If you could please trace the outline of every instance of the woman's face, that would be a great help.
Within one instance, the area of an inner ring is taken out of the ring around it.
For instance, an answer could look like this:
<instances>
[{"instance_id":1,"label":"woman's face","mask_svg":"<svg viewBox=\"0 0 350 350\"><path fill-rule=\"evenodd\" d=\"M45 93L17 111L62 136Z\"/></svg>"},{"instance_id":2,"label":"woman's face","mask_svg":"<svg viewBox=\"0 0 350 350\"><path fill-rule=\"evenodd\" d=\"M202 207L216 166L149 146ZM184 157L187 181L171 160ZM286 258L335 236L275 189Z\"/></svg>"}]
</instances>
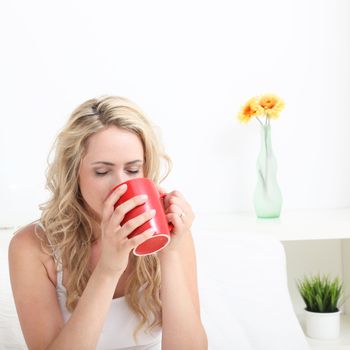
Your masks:
<instances>
[{"instance_id":1,"label":"woman's face","mask_svg":"<svg viewBox=\"0 0 350 350\"><path fill-rule=\"evenodd\" d=\"M79 183L81 192L84 199L89 208L100 222L102 215L103 203L113 188L120 183L133 178L144 177L143 171L144 157L144 153L141 141L137 135L126 130L111 125L110 127L93 135L88 139L87 146L87 152L81 163L79 173Z\"/></svg>"}]
</instances>

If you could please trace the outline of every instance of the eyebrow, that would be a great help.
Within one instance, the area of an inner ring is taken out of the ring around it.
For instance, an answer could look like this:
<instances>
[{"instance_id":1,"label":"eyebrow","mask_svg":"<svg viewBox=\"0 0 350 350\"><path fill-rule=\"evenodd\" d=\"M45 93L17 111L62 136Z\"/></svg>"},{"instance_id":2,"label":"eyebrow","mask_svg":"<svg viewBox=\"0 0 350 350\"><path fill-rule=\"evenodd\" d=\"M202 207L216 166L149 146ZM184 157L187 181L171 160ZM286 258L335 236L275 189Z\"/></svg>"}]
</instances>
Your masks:
<instances>
[{"instance_id":1,"label":"eyebrow","mask_svg":"<svg viewBox=\"0 0 350 350\"><path fill-rule=\"evenodd\" d=\"M110 162L104 161L98 161L91 163L91 165L96 164L101 164L113 166L116 164ZM143 161L141 160L132 160L134 161L127 162L126 165L129 165L137 163L143 163Z\"/></svg>"}]
</instances>

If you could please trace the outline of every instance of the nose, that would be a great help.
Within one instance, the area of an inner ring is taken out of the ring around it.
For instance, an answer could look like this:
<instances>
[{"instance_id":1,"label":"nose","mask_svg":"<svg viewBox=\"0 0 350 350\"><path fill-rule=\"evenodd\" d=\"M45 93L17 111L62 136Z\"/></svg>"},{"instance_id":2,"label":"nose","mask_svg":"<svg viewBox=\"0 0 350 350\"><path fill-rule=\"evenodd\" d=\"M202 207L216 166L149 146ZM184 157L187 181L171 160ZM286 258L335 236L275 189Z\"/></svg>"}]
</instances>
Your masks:
<instances>
[{"instance_id":1,"label":"nose","mask_svg":"<svg viewBox=\"0 0 350 350\"><path fill-rule=\"evenodd\" d=\"M128 180L129 179L127 175L128 174L122 173L124 174L118 174L114 177L112 181L113 181L112 186L116 186Z\"/></svg>"},{"instance_id":2,"label":"nose","mask_svg":"<svg viewBox=\"0 0 350 350\"><path fill-rule=\"evenodd\" d=\"M120 184L128 180L128 178L124 175L118 175L114 177L113 177L110 182L110 186L109 196L112 193L115 188L116 187Z\"/></svg>"}]
</instances>

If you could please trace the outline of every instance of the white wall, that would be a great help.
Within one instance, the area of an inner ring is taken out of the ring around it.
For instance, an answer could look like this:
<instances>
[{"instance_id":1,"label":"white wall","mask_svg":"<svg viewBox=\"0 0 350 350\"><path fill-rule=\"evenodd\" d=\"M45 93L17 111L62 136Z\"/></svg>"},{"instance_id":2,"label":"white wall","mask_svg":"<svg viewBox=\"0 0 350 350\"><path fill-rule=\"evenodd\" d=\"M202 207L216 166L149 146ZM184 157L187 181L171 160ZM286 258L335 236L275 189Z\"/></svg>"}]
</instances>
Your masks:
<instances>
[{"instance_id":1,"label":"white wall","mask_svg":"<svg viewBox=\"0 0 350 350\"><path fill-rule=\"evenodd\" d=\"M197 212L215 212L241 210L252 210L252 196L256 180L255 163L259 146L259 129L256 120L247 125L238 124L236 115L241 105L251 96L273 91L285 100L286 108L272 126L273 147L278 161L278 179L283 192L284 209L345 207L350 205L350 98L350 2L346 0L184 1L149 1L62 1L54 3L45 1L20 1L2 2L0 6L1 59L0 70L1 112L0 117L0 226L23 223L36 219L39 214L38 205L46 199L45 180L46 158L54 138L74 108L86 99L108 93L128 97L138 103L161 129L166 147L174 162L174 171L163 187L181 190Z\"/></svg>"}]
</instances>

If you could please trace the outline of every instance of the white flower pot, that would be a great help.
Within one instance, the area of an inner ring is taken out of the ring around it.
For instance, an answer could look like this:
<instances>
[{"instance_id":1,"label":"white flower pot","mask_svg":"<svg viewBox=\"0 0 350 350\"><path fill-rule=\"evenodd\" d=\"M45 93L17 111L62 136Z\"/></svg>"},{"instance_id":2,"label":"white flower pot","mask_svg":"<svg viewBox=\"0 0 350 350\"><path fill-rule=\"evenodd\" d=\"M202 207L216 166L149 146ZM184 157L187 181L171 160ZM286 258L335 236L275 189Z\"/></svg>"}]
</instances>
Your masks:
<instances>
[{"instance_id":1,"label":"white flower pot","mask_svg":"<svg viewBox=\"0 0 350 350\"><path fill-rule=\"evenodd\" d=\"M305 310L306 318L306 333L308 337L318 339L333 339L339 337L340 327L340 315L341 311L334 312L330 313L320 313L312 312Z\"/></svg>"}]
</instances>

